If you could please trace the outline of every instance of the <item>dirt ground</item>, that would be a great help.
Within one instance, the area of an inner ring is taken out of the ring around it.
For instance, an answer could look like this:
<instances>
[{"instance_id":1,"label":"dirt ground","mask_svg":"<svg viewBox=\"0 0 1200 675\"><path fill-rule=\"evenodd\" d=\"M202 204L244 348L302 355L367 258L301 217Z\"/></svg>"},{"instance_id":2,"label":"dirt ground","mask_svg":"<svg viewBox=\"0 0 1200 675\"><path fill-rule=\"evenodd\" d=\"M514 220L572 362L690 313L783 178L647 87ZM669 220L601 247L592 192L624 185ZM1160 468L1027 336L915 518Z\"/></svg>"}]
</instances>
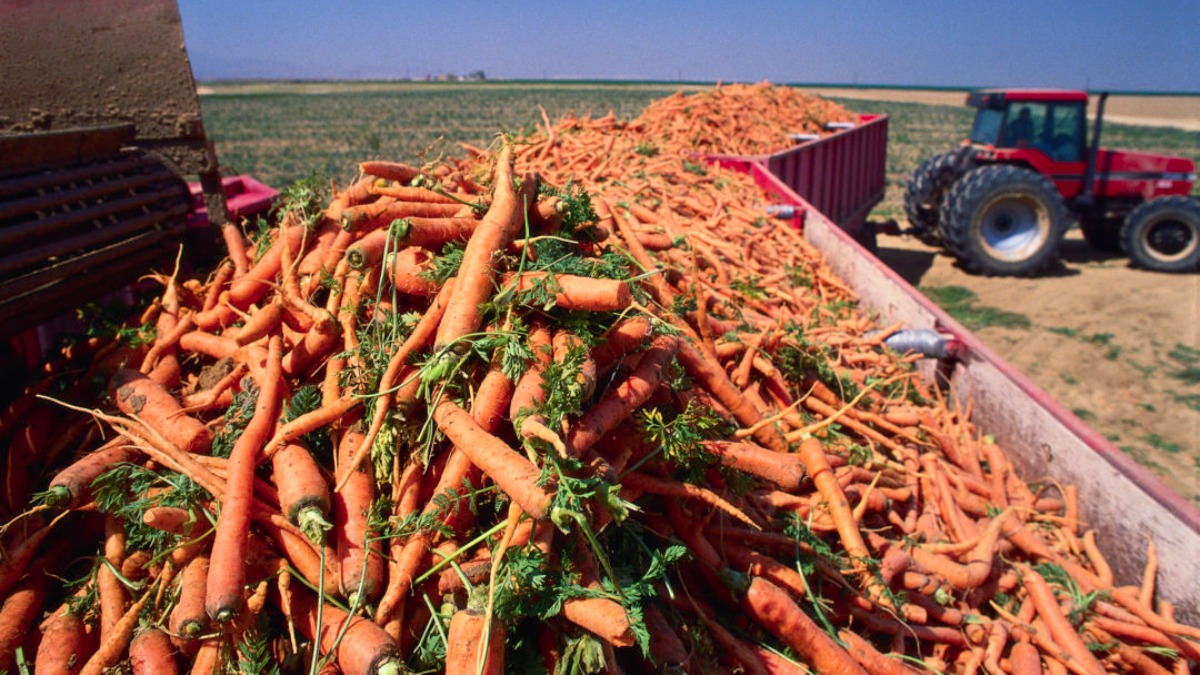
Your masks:
<instances>
[{"instance_id":1,"label":"dirt ground","mask_svg":"<svg viewBox=\"0 0 1200 675\"><path fill-rule=\"evenodd\" d=\"M1070 231L1064 244L1061 265L1049 275L1034 279L988 278L970 275L955 266L953 258L905 235L879 235L879 257L913 284L925 288L955 286L968 288L978 296L977 306L1005 310L1028 317L1029 328L982 327L975 334L1064 405L1194 504L1200 502L1200 274L1170 275L1132 269L1125 258L1093 251L1077 230ZM1200 108L1195 97L1117 97L1109 101L1108 112L1128 123L1200 129ZM882 90L838 90L835 95L961 105L962 92L915 92Z\"/></svg>"}]
</instances>

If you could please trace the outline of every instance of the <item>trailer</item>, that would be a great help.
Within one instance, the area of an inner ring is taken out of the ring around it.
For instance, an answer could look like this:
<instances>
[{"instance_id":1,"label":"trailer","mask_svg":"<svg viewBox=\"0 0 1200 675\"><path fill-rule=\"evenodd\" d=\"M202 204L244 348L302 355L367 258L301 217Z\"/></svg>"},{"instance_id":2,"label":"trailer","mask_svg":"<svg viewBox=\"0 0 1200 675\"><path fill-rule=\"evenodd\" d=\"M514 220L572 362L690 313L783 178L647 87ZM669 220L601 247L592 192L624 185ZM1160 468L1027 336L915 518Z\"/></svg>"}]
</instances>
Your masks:
<instances>
[{"instance_id":1,"label":"trailer","mask_svg":"<svg viewBox=\"0 0 1200 675\"><path fill-rule=\"evenodd\" d=\"M1107 552L1117 585L1137 585L1147 561L1146 540L1154 540L1159 561L1158 594L1176 605L1178 620L1195 625L1200 619L1200 577L1192 573L1200 546L1200 510L1174 491L1074 415L886 265L860 242L861 232L850 231L811 202L800 190L810 191L820 199L836 190L822 182L821 175L794 173L790 181L774 173L761 157L712 156L709 160L750 175L777 204L773 210L785 226L796 227L825 258L833 271L857 293L864 308L877 314L882 325L903 322L910 334L920 336L929 356L917 364L922 375L945 390L949 400L971 409L974 424L1004 448L1027 482L1054 482L1077 485L1082 519L1096 531L1098 544ZM849 147L862 147L851 139L873 133L870 123L841 131L839 141ZM868 191L861 188L862 207L839 211L851 214L868 211ZM872 171L883 158L877 155L864 162L864 175ZM803 164L803 146L790 151L793 163ZM834 172L823 174L827 179L840 180ZM864 178L853 184L869 185Z\"/></svg>"}]
</instances>

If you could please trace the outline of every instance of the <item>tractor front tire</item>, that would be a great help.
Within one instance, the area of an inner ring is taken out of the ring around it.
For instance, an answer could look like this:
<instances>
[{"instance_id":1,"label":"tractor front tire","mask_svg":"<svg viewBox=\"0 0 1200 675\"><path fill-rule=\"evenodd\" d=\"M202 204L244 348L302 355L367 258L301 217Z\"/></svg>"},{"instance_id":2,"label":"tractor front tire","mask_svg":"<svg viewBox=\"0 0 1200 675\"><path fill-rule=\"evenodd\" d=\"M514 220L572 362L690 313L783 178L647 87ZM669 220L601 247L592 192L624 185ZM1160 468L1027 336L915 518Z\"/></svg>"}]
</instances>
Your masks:
<instances>
[{"instance_id":1,"label":"tractor front tire","mask_svg":"<svg viewBox=\"0 0 1200 675\"><path fill-rule=\"evenodd\" d=\"M903 207L910 226L910 232L926 243L936 246L941 244L941 234L939 226L939 215L942 198L952 180L957 151L950 151L935 155L919 163L907 182L903 198Z\"/></svg>"},{"instance_id":2,"label":"tractor front tire","mask_svg":"<svg viewBox=\"0 0 1200 675\"><path fill-rule=\"evenodd\" d=\"M1121 244L1134 266L1149 270L1174 273L1194 271L1200 268L1200 202L1181 196L1167 196L1146 201L1129 213L1121 230Z\"/></svg>"},{"instance_id":3,"label":"tractor front tire","mask_svg":"<svg viewBox=\"0 0 1200 675\"><path fill-rule=\"evenodd\" d=\"M1017 166L1005 165L986 165L969 170L949 191L943 204L941 220L947 247L967 271L988 276L1033 276L1044 272L1057 260L1058 250L1068 225L1067 210L1063 199L1051 181L1041 174Z\"/></svg>"}]
</instances>

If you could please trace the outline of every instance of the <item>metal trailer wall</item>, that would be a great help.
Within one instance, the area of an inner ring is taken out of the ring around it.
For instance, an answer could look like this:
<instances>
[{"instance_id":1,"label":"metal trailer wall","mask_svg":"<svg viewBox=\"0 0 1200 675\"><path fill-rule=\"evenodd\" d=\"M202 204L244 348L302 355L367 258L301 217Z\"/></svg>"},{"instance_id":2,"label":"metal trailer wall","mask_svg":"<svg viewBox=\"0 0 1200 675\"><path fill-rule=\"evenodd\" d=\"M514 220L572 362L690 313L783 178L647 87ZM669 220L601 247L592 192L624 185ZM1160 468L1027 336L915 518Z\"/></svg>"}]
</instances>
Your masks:
<instances>
[{"instance_id":1,"label":"metal trailer wall","mask_svg":"<svg viewBox=\"0 0 1200 675\"><path fill-rule=\"evenodd\" d=\"M1158 596L1175 604L1179 621L1195 625L1200 622L1200 575L1196 574L1200 543L1200 511L1076 417L878 259L818 209L757 161L725 159L720 164L751 173L762 187L782 203L797 207L788 225L801 227L806 240L824 255L832 270L859 294L862 307L877 314L882 325L903 321L907 328L935 330L958 343L953 360L938 365L926 359L922 372L930 376L936 369L948 374L950 399L970 409L977 429L994 437L1027 481L1057 481L1078 486L1081 516L1088 527L1093 528L1120 585L1140 584L1148 538L1153 538L1159 560Z\"/></svg>"}]
</instances>

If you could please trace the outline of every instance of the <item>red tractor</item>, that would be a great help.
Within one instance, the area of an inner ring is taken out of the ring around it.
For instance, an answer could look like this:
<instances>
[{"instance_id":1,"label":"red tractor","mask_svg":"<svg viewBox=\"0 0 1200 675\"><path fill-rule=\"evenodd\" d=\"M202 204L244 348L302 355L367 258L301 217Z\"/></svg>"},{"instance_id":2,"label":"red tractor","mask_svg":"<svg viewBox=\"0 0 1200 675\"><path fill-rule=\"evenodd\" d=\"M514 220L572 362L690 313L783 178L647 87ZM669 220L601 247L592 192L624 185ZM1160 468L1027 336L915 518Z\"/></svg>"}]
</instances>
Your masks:
<instances>
[{"instance_id":1,"label":"red tractor","mask_svg":"<svg viewBox=\"0 0 1200 675\"><path fill-rule=\"evenodd\" d=\"M1190 272L1200 267L1200 204L1188 196L1196 177L1194 162L1189 159L1099 147L1106 94L1100 94L1090 145L1086 139L1087 92L1064 90L986 90L970 92L965 103L977 109L970 137L958 148L927 159L915 169L907 185L903 204L913 233L928 243L944 246L969 271L990 275L1033 276L1046 270L1057 258L1058 245L1071 225L1077 222L1090 245L1101 250L1123 250L1137 267L1166 272Z\"/></svg>"}]
</instances>

